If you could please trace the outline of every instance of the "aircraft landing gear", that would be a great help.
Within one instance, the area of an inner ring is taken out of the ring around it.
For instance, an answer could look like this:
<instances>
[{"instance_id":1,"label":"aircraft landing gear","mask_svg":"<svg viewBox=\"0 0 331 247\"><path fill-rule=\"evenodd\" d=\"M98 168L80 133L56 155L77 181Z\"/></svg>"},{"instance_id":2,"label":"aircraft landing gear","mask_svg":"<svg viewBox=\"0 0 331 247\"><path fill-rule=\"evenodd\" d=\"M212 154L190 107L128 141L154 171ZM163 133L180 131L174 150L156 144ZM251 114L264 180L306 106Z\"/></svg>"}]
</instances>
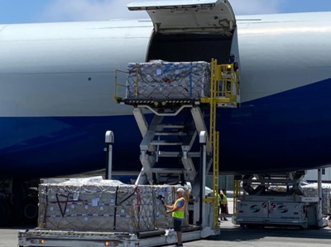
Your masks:
<instances>
[{"instance_id":1,"label":"aircraft landing gear","mask_svg":"<svg viewBox=\"0 0 331 247\"><path fill-rule=\"evenodd\" d=\"M5 198L1 198L0 201L0 227L2 227L8 224L10 220L11 214L11 209L9 204Z\"/></svg>"},{"instance_id":2,"label":"aircraft landing gear","mask_svg":"<svg viewBox=\"0 0 331 247\"><path fill-rule=\"evenodd\" d=\"M31 199L27 199L24 203L23 210L23 220L27 223L35 223L37 222L38 212L38 199L36 198L29 198Z\"/></svg>"}]
</instances>

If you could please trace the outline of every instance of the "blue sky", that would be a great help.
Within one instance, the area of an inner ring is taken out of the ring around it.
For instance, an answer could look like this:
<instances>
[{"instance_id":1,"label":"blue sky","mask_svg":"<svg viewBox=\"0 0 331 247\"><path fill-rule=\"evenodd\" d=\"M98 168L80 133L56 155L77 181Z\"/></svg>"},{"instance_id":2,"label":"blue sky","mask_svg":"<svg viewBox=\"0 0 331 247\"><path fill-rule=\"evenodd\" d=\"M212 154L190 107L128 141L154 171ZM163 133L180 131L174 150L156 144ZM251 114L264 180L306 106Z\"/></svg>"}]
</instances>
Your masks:
<instances>
[{"instance_id":1,"label":"blue sky","mask_svg":"<svg viewBox=\"0 0 331 247\"><path fill-rule=\"evenodd\" d=\"M0 23L20 23L43 22L66 21L74 21L105 20L123 18L148 18L144 12L135 12L131 13L126 10L125 6L127 3L140 0L0 0ZM230 0L236 14L240 15L247 14L259 14L280 13L301 12L324 11L331 11L331 0L244 0Z\"/></svg>"}]
</instances>

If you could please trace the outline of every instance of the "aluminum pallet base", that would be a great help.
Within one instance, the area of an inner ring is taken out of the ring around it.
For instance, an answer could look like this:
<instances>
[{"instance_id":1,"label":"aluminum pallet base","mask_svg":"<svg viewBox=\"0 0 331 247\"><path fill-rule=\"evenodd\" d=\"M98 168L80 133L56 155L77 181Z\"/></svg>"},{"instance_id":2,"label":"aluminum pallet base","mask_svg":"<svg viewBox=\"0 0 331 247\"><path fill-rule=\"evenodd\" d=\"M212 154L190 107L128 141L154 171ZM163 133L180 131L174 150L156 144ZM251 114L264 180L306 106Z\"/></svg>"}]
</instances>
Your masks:
<instances>
[{"instance_id":1,"label":"aluminum pallet base","mask_svg":"<svg viewBox=\"0 0 331 247\"><path fill-rule=\"evenodd\" d=\"M96 247L107 246L130 247L137 247L135 246L145 247L160 246L177 243L176 233L172 230L166 230L164 235L139 239L137 234L106 232L84 232L62 231L33 230L29 231L19 231L19 247L35 247L40 246L51 247L55 246L60 247ZM183 232L182 241L184 242L196 240L213 235L218 235L220 231L214 231L209 228L204 228L206 229L187 232Z\"/></svg>"}]
</instances>

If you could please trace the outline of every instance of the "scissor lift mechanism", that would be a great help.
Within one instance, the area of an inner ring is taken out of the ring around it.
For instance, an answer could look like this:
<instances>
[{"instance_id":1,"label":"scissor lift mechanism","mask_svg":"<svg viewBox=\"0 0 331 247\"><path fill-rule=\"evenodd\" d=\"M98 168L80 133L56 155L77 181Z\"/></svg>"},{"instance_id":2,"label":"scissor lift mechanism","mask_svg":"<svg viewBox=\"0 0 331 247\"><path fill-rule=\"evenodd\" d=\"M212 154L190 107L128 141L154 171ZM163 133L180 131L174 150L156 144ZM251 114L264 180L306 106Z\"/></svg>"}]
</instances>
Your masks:
<instances>
[{"instance_id":1,"label":"scissor lift mechanism","mask_svg":"<svg viewBox=\"0 0 331 247\"><path fill-rule=\"evenodd\" d=\"M218 65L216 59L212 59L211 64L211 72L210 97L179 99L161 99L155 100L138 98L138 87L139 65L136 66L136 94L137 98L127 98L118 96L116 93L114 99L117 103L134 106L133 113L143 138L140 146L141 152L140 158L143 168L137 179L137 184L143 184L148 182L151 184L165 182L166 174L178 174L183 176L185 181L191 182L193 189L193 197L199 198L201 178L191 158L200 157L200 152L191 152L191 149L198 133L209 133L206 142L207 159L206 166L206 175L213 166L213 198L203 200L213 204L212 230L217 230L219 226L218 223L218 203L217 198L219 179L219 132L216 131L216 110L218 107L225 108L235 108L239 107L240 95L239 72L235 70L234 65L230 64ZM166 117L175 117L184 110L189 110L193 120L193 124L165 124L161 121ZM179 156L184 167L174 169L166 167L155 167L156 161L162 157L177 157ZM180 152L159 152L160 146L180 146ZM153 119L148 126L143 111L148 110L155 114ZM117 82L118 72L127 73L123 71L117 70L115 74L115 93L119 87L126 87L126 85ZM204 118L204 111L209 109L210 115L210 125L208 130ZM177 136L179 141L160 140L165 136Z\"/></svg>"}]
</instances>

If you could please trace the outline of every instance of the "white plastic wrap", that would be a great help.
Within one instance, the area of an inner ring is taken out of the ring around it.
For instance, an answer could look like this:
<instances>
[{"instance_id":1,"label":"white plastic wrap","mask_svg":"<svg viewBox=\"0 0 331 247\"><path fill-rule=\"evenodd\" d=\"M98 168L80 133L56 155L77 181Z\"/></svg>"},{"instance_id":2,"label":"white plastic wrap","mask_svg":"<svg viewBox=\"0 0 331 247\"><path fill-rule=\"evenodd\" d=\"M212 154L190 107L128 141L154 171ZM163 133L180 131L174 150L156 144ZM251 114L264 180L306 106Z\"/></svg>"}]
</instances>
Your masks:
<instances>
[{"instance_id":1,"label":"white plastic wrap","mask_svg":"<svg viewBox=\"0 0 331 247\"><path fill-rule=\"evenodd\" d=\"M328 188L326 187L322 189L322 213L325 214L331 214L330 204L331 196L331 188ZM318 196L318 192L317 185L315 184L311 185L307 185L303 186L302 187L307 196L313 197L317 197Z\"/></svg>"},{"instance_id":2,"label":"white plastic wrap","mask_svg":"<svg viewBox=\"0 0 331 247\"><path fill-rule=\"evenodd\" d=\"M54 184L41 184L39 187L39 209L38 228L48 229L102 231L126 231L133 232L153 230L159 228L172 228L173 222L171 215L167 214L161 202L157 197L159 194L163 195L166 203L171 205L176 198L176 190L179 186L141 186L127 185L123 184L118 181L90 181L75 180L62 183ZM186 212L185 216L184 225L188 223L188 215Z\"/></svg>"},{"instance_id":3,"label":"white plastic wrap","mask_svg":"<svg viewBox=\"0 0 331 247\"><path fill-rule=\"evenodd\" d=\"M166 100L173 99L184 99L201 98L205 96L210 96L210 64L206 62L167 62L160 60L157 60L145 63L128 63L128 71L126 83L127 88L126 91L126 98L131 99L146 99L153 100L162 99ZM139 73L137 73L137 65Z\"/></svg>"}]
</instances>

